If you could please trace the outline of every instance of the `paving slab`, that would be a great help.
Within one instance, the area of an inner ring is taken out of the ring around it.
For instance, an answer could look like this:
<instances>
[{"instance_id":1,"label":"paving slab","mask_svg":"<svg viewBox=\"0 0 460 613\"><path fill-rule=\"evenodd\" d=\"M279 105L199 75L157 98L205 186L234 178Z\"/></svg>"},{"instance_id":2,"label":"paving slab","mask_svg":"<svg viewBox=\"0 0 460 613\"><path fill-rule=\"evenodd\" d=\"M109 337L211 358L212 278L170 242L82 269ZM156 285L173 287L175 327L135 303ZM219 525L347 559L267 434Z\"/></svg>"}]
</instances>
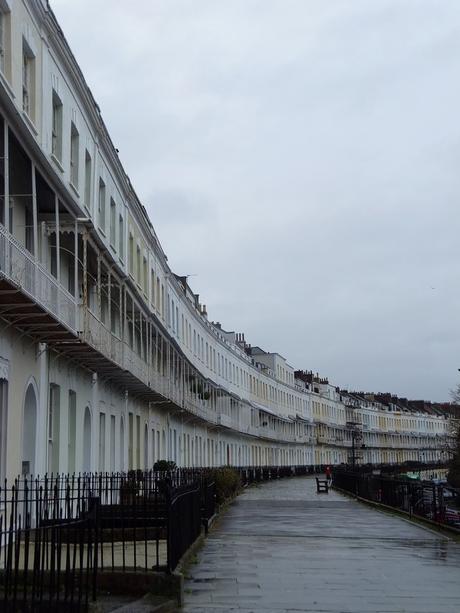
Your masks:
<instances>
[{"instance_id":1,"label":"paving slab","mask_svg":"<svg viewBox=\"0 0 460 613\"><path fill-rule=\"evenodd\" d=\"M410 522L403 518L378 511L333 491L328 494L317 494L314 477L300 477L273 481L247 489L218 521L197 556L197 563L190 568L185 584L185 602L183 610L188 613L263 612L356 613L460 613L460 543Z\"/></svg>"}]
</instances>

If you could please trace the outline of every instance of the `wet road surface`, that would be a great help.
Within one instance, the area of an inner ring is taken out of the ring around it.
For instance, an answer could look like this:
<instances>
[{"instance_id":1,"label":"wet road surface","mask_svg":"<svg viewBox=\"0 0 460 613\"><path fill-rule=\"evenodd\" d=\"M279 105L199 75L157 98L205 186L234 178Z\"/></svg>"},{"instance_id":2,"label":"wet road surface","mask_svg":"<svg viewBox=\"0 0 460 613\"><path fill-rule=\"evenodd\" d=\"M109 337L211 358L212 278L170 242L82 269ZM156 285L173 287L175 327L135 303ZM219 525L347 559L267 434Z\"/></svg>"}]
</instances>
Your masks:
<instances>
[{"instance_id":1,"label":"wet road surface","mask_svg":"<svg viewBox=\"0 0 460 613\"><path fill-rule=\"evenodd\" d=\"M185 583L185 603L183 611L187 613L241 611L245 613L256 612L306 611L318 613L460 613L460 544L395 516L380 512L332 491L328 494L317 495L314 478L300 477L266 483L247 490L237 499L211 532L188 573L189 577Z\"/></svg>"}]
</instances>

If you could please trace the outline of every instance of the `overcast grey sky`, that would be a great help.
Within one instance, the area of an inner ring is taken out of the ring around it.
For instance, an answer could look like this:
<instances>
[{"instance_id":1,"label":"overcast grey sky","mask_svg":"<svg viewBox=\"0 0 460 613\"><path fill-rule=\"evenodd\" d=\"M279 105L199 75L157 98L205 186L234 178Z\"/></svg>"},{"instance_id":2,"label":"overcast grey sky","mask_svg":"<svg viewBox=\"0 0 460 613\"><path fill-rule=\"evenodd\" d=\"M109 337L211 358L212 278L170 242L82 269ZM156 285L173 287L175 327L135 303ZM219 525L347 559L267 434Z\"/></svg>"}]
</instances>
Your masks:
<instances>
[{"instance_id":1,"label":"overcast grey sky","mask_svg":"<svg viewBox=\"0 0 460 613\"><path fill-rule=\"evenodd\" d=\"M316 370L335 384L357 390L388 391L414 398L449 400L449 391L460 379L460 170L460 0L137 0L131 3L120 0L52 0L51 4L98 103L127 172L150 215L174 272L191 275L189 282L207 306L210 319L221 322L225 328L246 333L246 341L283 354L294 367Z\"/></svg>"}]
</instances>

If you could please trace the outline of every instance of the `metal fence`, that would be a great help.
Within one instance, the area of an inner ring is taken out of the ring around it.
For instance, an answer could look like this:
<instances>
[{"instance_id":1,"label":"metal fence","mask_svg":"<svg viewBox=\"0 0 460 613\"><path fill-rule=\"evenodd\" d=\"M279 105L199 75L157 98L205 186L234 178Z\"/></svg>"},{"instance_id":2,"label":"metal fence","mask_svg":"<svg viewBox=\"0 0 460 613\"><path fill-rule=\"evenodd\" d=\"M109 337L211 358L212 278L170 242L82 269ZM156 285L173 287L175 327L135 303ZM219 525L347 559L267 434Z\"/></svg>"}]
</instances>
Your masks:
<instances>
[{"instance_id":1,"label":"metal fence","mask_svg":"<svg viewBox=\"0 0 460 613\"><path fill-rule=\"evenodd\" d=\"M200 504L201 500L199 483L198 482L192 486L182 486L175 489L170 501L168 520L168 530L167 534L168 542L168 558L167 563L169 571L173 570L177 565L182 556L192 544L200 534L201 525L200 518Z\"/></svg>"},{"instance_id":2,"label":"metal fence","mask_svg":"<svg viewBox=\"0 0 460 613\"><path fill-rule=\"evenodd\" d=\"M367 500L386 505L405 512L412 516L418 516L441 524L449 525L460 530L460 490L441 484L436 484L430 481L406 480L360 472L354 472L336 469L333 473L333 480L334 486Z\"/></svg>"},{"instance_id":3,"label":"metal fence","mask_svg":"<svg viewBox=\"0 0 460 613\"><path fill-rule=\"evenodd\" d=\"M301 476L321 471L323 467L319 467L304 465L295 465L291 466L273 466L251 467L237 467L238 472L239 470L241 482L243 486L249 485L253 483L294 476Z\"/></svg>"},{"instance_id":4,"label":"metal fence","mask_svg":"<svg viewBox=\"0 0 460 613\"><path fill-rule=\"evenodd\" d=\"M106 571L172 571L184 553L199 535L202 523L215 513L214 484L206 472L195 470L176 470L165 473L152 471L132 471L125 473L69 475L54 475L36 479L18 478L12 484L4 483L0 488L0 611L78 611L87 609L89 601L96 598L98 573Z\"/></svg>"},{"instance_id":5,"label":"metal fence","mask_svg":"<svg viewBox=\"0 0 460 613\"><path fill-rule=\"evenodd\" d=\"M10 488L6 482L0 489L0 611L47 610L53 611L86 609L91 592L95 589L95 574L97 569L98 537L96 518L97 509L87 494L84 483L68 483L64 486L60 480L46 478L42 480L17 479Z\"/></svg>"}]
</instances>

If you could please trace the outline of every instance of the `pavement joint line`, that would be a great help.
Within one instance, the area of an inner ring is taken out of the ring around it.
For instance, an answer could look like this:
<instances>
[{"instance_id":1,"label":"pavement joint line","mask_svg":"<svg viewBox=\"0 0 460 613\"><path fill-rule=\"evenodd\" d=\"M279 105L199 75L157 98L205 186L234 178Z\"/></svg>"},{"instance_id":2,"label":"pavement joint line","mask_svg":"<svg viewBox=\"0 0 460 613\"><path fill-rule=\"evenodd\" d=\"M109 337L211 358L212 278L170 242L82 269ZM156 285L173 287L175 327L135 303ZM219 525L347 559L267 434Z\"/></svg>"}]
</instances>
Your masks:
<instances>
[{"instance_id":1,"label":"pavement joint line","mask_svg":"<svg viewBox=\"0 0 460 613\"><path fill-rule=\"evenodd\" d=\"M437 542L427 539L410 537L383 537L361 536L350 535L346 536L334 535L312 535L294 534L284 535L279 533L268 533L226 532L223 536L210 539L215 541L220 540L225 540L229 537L239 537L244 538L248 537L259 538L296 539L319 539L320 541L331 539L361 541L386 541L393 542L416 543L418 544L423 543L433 545ZM449 538L432 531L437 536L441 539L448 540L454 540ZM230 555L226 556L220 556L233 559L233 556ZM408 522L412 525L419 525L412 522Z\"/></svg>"}]
</instances>

